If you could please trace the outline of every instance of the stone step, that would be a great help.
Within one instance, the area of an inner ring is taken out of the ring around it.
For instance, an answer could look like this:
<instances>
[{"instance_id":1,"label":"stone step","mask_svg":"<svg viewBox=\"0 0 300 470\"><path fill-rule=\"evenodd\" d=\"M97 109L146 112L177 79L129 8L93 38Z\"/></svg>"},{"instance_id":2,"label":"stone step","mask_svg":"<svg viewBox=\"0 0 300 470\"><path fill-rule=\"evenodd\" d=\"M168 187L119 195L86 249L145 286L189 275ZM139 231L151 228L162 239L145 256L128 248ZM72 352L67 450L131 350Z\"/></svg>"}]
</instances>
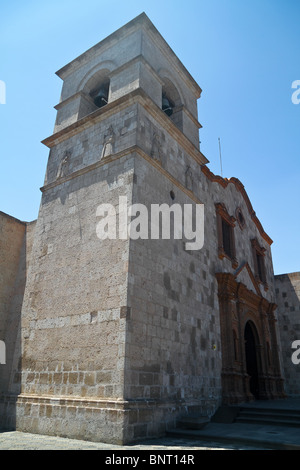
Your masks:
<instances>
[{"instance_id":1,"label":"stone step","mask_svg":"<svg viewBox=\"0 0 300 470\"><path fill-rule=\"evenodd\" d=\"M239 414L238 416L249 417L247 416L254 417L261 417L261 418L265 417L267 418L272 417L280 419L288 419L300 421L300 414L294 413L292 411L288 411L285 413L280 412L275 412L275 413L270 410L254 411L242 410Z\"/></svg>"},{"instance_id":2,"label":"stone step","mask_svg":"<svg viewBox=\"0 0 300 470\"><path fill-rule=\"evenodd\" d=\"M175 429L171 429L167 431L167 435L175 437L196 439L200 442L213 442L221 445L224 443L233 447L257 449L267 449L300 450L300 426L297 419L300 415L300 402L295 402L295 405L282 409L281 404L276 407L269 404L265 406L263 403L234 405L222 405L212 417L209 422L207 417L201 417L198 411L191 412L179 420ZM197 429L197 421L200 417L200 426L206 421L203 428Z\"/></svg>"},{"instance_id":3,"label":"stone step","mask_svg":"<svg viewBox=\"0 0 300 470\"><path fill-rule=\"evenodd\" d=\"M240 408L239 413L235 419L235 422L254 424L269 424L281 426L291 426L300 427L300 410L269 409L269 408L246 408Z\"/></svg>"},{"instance_id":4,"label":"stone step","mask_svg":"<svg viewBox=\"0 0 300 470\"><path fill-rule=\"evenodd\" d=\"M249 407L245 406L243 407L239 407L239 412L242 413L252 413L250 414L256 413L263 414L282 415L290 415L300 417L300 409L289 409L279 408Z\"/></svg>"},{"instance_id":5,"label":"stone step","mask_svg":"<svg viewBox=\"0 0 300 470\"><path fill-rule=\"evenodd\" d=\"M235 421L240 423L257 424L263 424L274 425L283 426L296 427L300 428L300 421L294 421L281 419L269 418L249 417L238 417Z\"/></svg>"}]
</instances>

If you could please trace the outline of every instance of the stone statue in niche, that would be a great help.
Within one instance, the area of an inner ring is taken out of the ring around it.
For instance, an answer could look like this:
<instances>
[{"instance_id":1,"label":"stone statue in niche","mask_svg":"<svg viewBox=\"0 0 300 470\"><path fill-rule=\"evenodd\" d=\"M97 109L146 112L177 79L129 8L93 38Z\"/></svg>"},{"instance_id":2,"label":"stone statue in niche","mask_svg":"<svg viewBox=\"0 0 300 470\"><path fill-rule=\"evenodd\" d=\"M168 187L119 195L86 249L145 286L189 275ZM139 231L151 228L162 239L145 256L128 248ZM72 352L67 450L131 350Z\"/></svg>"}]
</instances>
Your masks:
<instances>
[{"instance_id":1,"label":"stone statue in niche","mask_svg":"<svg viewBox=\"0 0 300 470\"><path fill-rule=\"evenodd\" d=\"M114 149L115 135L112 125L111 125L104 136L103 149L102 147L101 158L99 159L102 159L114 153Z\"/></svg>"},{"instance_id":2,"label":"stone statue in niche","mask_svg":"<svg viewBox=\"0 0 300 470\"><path fill-rule=\"evenodd\" d=\"M193 191L193 173L190 166L188 166L185 175L185 183L188 190Z\"/></svg>"},{"instance_id":3,"label":"stone statue in niche","mask_svg":"<svg viewBox=\"0 0 300 470\"><path fill-rule=\"evenodd\" d=\"M68 173L70 157L71 157L71 151L69 150L67 150L64 154L59 165L56 178L61 178L67 175Z\"/></svg>"},{"instance_id":4,"label":"stone statue in niche","mask_svg":"<svg viewBox=\"0 0 300 470\"><path fill-rule=\"evenodd\" d=\"M155 160L161 163L162 159L162 147L159 135L156 133L154 133L153 138L151 152L151 157Z\"/></svg>"}]
</instances>

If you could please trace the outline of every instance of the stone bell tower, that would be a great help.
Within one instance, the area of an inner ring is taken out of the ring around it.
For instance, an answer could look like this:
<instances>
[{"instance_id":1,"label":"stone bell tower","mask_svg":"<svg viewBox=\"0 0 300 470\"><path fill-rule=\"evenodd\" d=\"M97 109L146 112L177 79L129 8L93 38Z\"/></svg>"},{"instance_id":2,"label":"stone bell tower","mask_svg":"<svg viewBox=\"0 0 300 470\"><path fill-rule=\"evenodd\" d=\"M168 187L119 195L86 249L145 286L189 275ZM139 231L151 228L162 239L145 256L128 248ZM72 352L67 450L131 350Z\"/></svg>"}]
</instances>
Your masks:
<instances>
[{"instance_id":1,"label":"stone bell tower","mask_svg":"<svg viewBox=\"0 0 300 470\"><path fill-rule=\"evenodd\" d=\"M127 443L143 437L159 435L188 407L203 408L203 401L213 409L217 398L211 398L197 356L195 334L200 320L189 314L198 308L185 286L196 266L180 240L134 240L124 237L101 239L97 236L98 206L104 204L114 205L118 216L119 198L126 197L129 204L199 203L196 182L202 165L208 162L199 149L197 102L202 91L144 13L136 18L58 71L57 75L64 81L53 135L42 141L50 150L32 253L22 312L22 389L17 401L17 430L116 443Z\"/></svg>"}]
</instances>

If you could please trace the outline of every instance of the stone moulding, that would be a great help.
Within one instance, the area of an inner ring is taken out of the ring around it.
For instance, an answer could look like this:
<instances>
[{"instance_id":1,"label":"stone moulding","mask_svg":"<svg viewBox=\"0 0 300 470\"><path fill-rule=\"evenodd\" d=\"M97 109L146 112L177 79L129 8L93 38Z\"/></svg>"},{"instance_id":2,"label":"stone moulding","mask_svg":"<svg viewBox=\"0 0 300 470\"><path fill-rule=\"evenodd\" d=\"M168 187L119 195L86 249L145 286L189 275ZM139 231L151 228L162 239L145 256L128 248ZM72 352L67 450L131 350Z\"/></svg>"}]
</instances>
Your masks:
<instances>
[{"instance_id":1,"label":"stone moulding","mask_svg":"<svg viewBox=\"0 0 300 470\"><path fill-rule=\"evenodd\" d=\"M134 145L113 155L108 156L101 160L88 166L74 172L68 175L50 183L40 188L41 192L46 192L46 191L66 182L78 177L95 169L128 155L132 154L136 154L145 159L146 160L166 177L170 180L170 182L180 189L184 193L197 204L203 204L195 195L192 191L188 189L182 184L158 163L145 152L138 146Z\"/></svg>"},{"instance_id":2,"label":"stone moulding","mask_svg":"<svg viewBox=\"0 0 300 470\"><path fill-rule=\"evenodd\" d=\"M230 178L231 179L224 178L211 172L208 167L202 166L201 170L205 175L211 182L215 182L221 185L225 190L230 183L234 185L238 191L242 194L249 212L251 218L255 224L258 229L260 234L265 241L270 245L272 245L273 241L267 234L264 230L261 223L257 217L246 191L243 185L240 180L234 177Z\"/></svg>"},{"instance_id":3,"label":"stone moulding","mask_svg":"<svg viewBox=\"0 0 300 470\"><path fill-rule=\"evenodd\" d=\"M43 144L50 148L64 141L90 127L125 109L130 105L137 103L141 105L156 119L157 123L175 138L175 139L190 156L201 166L207 164L208 160L178 128L171 120L167 118L165 114L148 96L141 88L139 88L109 103L105 106L91 113L42 141Z\"/></svg>"},{"instance_id":4,"label":"stone moulding","mask_svg":"<svg viewBox=\"0 0 300 470\"><path fill-rule=\"evenodd\" d=\"M243 262L236 270L234 273L234 278L236 279L237 277L242 271L245 268L247 271L254 287L258 296L262 296L259 286L251 269L248 262Z\"/></svg>"},{"instance_id":5,"label":"stone moulding","mask_svg":"<svg viewBox=\"0 0 300 470\"><path fill-rule=\"evenodd\" d=\"M156 435L164 435L166 430L170 427L175 427L177 419L191 412L203 413L207 408L207 400L200 399L183 400L165 399L159 400L143 399L139 400L115 399L104 399L92 397L43 396L22 393L18 396L6 397L6 403L18 409L17 414L16 429L25 432L30 432L59 435L71 438L106 442L123 445L143 438L151 437L154 426ZM210 408L214 410L216 403L212 400Z\"/></svg>"},{"instance_id":6,"label":"stone moulding","mask_svg":"<svg viewBox=\"0 0 300 470\"><path fill-rule=\"evenodd\" d=\"M259 383L259 399L284 398L283 381L281 376L277 342L277 335L275 326L276 320L275 316L276 304L269 301L260 294L250 291L243 283L236 281L236 276L230 273L220 272L215 274L218 284L218 294L220 305L221 342L222 346L222 377L223 403L228 404L251 401L255 398L250 390L250 376L247 371L247 361L245 345L245 326L250 323L254 326L256 334L255 355L260 358L257 361L257 379ZM268 359L268 350L269 346L272 358Z\"/></svg>"},{"instance_id":7,"label":"stone moulding","mask_svg":"<svg viewBox=\"0 0 300 470\"><path fill-rule=\"evenodd\" d=\"M197 97L200 97L202 90L186 68L160 33L144 12L142 13L92 47L70 62L57 71L56 75L65 80L70 74L75 72L79 68L87 63L96 56L102 54L115 44L117 44L120 39L130 35L136 29L136 25L142 24L142 30L146 31L149 36L157 47L165 57L168 62L170 62L176 71L187 84L188 86L192 88Z\"/></svg>"},{"instance_id":8,"label":"stone moulding","mask_svg":"<svg viewBox=\"0 0 300 470\"><path fill-rule=\"evenodd\" d=\"M124 408L128 402L120 399L116 400L109 399L91 398L86 397L82 398L80 397L58 396L45 396L25 394L19 394L16 399L17 404L26 403L33 403L39 405L53 405L79 407L88 408L103 409L101 408L116 410L120 410Z\"/></svg>"}]
</instances>

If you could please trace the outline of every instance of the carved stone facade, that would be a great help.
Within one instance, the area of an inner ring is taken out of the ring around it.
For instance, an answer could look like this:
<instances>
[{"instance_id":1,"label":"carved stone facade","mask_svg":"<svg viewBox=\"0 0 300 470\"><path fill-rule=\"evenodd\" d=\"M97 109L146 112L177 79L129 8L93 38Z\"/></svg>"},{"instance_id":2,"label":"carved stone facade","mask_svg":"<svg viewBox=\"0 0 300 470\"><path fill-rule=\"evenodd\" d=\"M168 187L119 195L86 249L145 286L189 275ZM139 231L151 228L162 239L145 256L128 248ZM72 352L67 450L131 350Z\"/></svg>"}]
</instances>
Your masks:
<instances>
[{"instance_id":1,"label":"carved stone facade","mask_svg":"<svg viewBox=\"0 0 300 470\"><path fill-rule=\"evenodd\" d=\"M0 254L6 267L1 282L2 318L0 322L0 339L7 343L7 365L1 365L1 425L10 429L118 443L126 443L163 434L184 414L194 411L211 417L222 402L233 403L261 398L278 398L284 395L280 365L278 328L271 248L272 240L265 232L253 209L242 183L235 178L225 179L213 174L207 167L208 161L199 148L199 127L197 105L201 89L147 17L142 14L57 72L63 83L54 133L42 142L50 149L39 214L37 222L26 224L3 214L0 218L3 241ZM120 197L130 204L179 206L204 204L204 246L198 250L186 250L186 238L154 239L121 237L98 239L97 228L100 218L98 206L104 204L120 217Z\"/></svg>"},{"instance_id":2,"label":"carved stone facade","mask_svg":"<svg viewBox=\"0 0 300 470\"><path fill-rule=\"evenodd\" d=\"M274 314L277 305L269 302L259 294L249 290L241 283L237 282L234 275L227 273L216 273L220 306L221 337L222 345L222 386L223 402L229 404L250 401L257 399L268 399L281 398L285 396L279 361L278 344L275 326L276 320ZM253 345L249 345L253 340Z\"/></svg>"}]
</instances>

